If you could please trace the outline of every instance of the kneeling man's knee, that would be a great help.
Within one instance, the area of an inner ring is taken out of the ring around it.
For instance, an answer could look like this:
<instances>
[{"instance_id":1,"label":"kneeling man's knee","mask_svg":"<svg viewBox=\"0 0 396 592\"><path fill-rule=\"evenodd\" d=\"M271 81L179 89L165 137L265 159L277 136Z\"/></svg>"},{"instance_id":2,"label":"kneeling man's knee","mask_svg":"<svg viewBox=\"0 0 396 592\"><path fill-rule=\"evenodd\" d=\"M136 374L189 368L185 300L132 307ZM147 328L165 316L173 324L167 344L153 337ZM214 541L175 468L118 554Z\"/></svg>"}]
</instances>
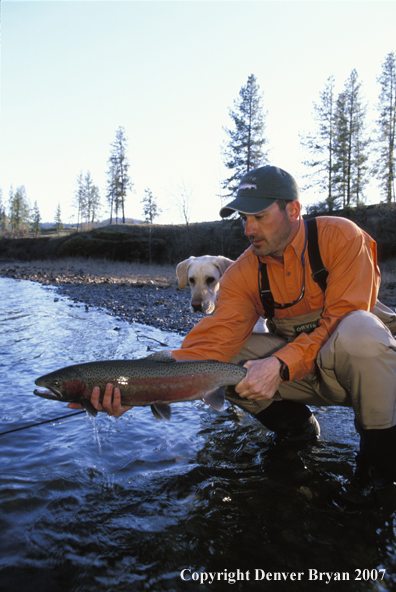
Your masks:
<instances>
[{"instance_id":1,"label":"kneeling man's knee","mask_svg":"<svg viewBox=\"0 0 396 592\"><path fill-rule=\"evenodd\" d=\"M388 345L389 338L392 337L389 331L379 319L374 315L366 311L358 310L351 313L341 321L337 329L337 344L346 352L355 357L364 358L378 355L384 345Z\"/></svg>"}]
</instances>

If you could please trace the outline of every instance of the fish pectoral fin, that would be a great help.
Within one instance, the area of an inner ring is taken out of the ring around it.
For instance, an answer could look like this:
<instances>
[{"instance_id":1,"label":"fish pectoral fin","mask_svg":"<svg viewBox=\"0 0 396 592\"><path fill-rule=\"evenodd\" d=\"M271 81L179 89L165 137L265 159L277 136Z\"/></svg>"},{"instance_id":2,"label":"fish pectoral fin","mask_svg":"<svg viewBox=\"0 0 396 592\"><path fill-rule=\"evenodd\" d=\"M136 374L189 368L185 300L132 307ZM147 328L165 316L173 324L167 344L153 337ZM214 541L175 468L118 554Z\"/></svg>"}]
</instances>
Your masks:
<instances>
[{"instance_id":1,"label":"fish pectoral fin","mask_svg":"<svg viewBox=\"0 0 396 592\"><path fill-rule=\"evenodd\" d=\"M169 421L171 417L171 409L170 405L166 404L159 403L151 405L151 410L155 418L160 421L160 420L165 419L163 420Z\"/></svg>"},{"instance_id":2,"label":"fish pectoral fin","mask_svg":"<svg viewBox=\"0 0 396 592\"><path fill-rule=\"evenodd\" d=\"M225 396L225 392L223 386L212 393L209 394L201 399L208 405L218 411L222 411L224 407Z\"/></svg>"},{"instance_id":3,"label":"fish pectoral fin","mask_svg":"<svg viewBox=\"0 0 396 592\"><path fill-rule=\"evenodd\" d=\"M92 404L89 398L83 397L80 401L81 404L90 416L95 417L97 417L96 416L98 412Z\"/></svg>"},{"instance_id":4,"label":"fish pectoral fin","mask_svg":"<svg viewBox=\"0 0 396 592\"><path fill-rule=\"evenodd\" d=\"M160 352L156 352L144 358L144 360L148 361L161 362L169 363L170 362L176 362L176 361L171 355L171 350L165 350Z\"/></svg>"}]
</instances>

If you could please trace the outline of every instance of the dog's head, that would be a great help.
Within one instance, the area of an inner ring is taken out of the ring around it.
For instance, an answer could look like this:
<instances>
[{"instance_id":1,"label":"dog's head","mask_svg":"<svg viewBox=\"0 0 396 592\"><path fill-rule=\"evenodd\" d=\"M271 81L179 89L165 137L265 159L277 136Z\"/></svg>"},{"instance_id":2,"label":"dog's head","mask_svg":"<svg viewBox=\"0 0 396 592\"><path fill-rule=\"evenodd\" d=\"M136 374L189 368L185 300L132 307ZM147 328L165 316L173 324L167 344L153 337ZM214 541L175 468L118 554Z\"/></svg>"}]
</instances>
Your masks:
<instances>
[{"instance_id":1,"label":"dog's head","mask_svg":"<svg viewBox=\"0 0 396 592\"><path fill-rule=\"evenodd\" d=\"M218 256L208 256L192 257L178 264L176 270L179 288L184 289L188 284L192 291L190 304L192 312L202 312L205 314L211 314L215 308L216 295L219 288L219 282L226 269L234 262L226 257Z\"/></svg>"}]
</instances>

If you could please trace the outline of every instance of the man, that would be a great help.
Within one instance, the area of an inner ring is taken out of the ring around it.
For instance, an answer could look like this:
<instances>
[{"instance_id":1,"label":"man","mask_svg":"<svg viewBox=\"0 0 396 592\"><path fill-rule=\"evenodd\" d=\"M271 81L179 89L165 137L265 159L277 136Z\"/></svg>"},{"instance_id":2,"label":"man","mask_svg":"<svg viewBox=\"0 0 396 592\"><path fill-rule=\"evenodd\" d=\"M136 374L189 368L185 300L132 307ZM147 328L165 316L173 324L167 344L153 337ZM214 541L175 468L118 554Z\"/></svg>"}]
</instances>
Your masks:
<instances>
[{"instance_id":1,"label":"man","mask_svg":"<svg viewBox=\"0 0 396 592\"><path fill-rule=\"evenodd\" d=\"M324 288L312 276L312 263L309 259L307 226L301 216L298 185L290 174L275 166L265 166L249 172L242 179L235 199L220 211L222 218L238 211L251 245L226 272L222 278L215 313L199 322L185 338L181 349L171 352L175 360L213 359L243 363L248 370L246 376L226 398L250 413L282 440L303 440L317 437L320 431L318 423L307 405L337 405L354 407L356 427L360 436L360 450L357 458L356 481L359 486L371 490L391 485L396 479L396 342L387 328L371 310L375 309L380 281L376 257L376 243L350 220L334 217L318 217L317 222L317 241L323 264L328 273ZM117 416L124 412L117 391L111 403L112 389L108 387L102 407L96 400L95 406ZM267 334L251 334L259 316L269 318L271 332Z\"/></svg>"}]
</instances>

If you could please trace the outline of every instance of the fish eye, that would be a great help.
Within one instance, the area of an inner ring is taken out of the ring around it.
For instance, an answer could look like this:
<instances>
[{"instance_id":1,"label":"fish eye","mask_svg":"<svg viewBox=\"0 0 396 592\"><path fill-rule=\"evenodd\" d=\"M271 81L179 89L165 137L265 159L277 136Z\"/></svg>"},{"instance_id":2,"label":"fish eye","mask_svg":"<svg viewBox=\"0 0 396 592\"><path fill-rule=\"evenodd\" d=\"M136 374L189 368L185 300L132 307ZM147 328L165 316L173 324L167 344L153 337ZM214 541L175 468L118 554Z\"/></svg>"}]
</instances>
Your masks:
<instances>
[{"instance_id":1,"label":"fish eye","mask_svg":"<svg viewBox=\"0 0 396 592\"><path fill-rule=\"evenodd\" d=\"M53 386L55 387L59 387L60 385L60 381L58 380L54 380L52 383Z\"/></svg>"}]
</instances>

